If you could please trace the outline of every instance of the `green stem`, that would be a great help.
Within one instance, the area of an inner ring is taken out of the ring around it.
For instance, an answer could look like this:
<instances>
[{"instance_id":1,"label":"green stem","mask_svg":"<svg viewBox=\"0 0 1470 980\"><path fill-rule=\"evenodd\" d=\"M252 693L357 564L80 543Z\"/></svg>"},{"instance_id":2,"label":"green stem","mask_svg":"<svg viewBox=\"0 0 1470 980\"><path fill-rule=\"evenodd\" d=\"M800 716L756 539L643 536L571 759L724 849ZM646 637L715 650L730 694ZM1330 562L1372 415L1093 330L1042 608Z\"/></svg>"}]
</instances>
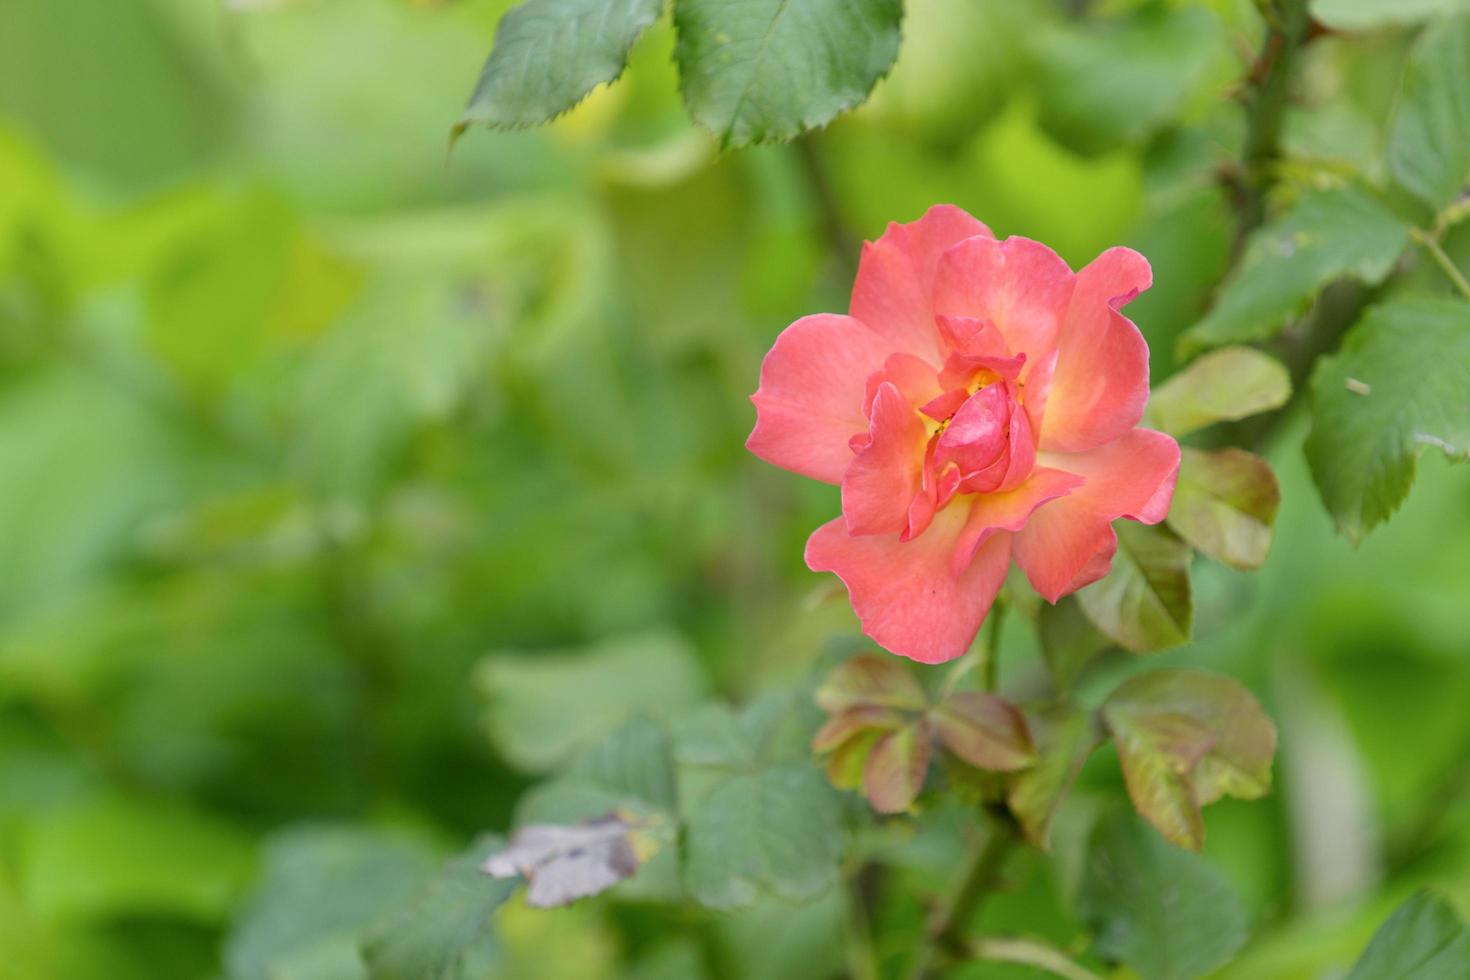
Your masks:
<instances>
[{"instance_id":1,"label":"green stem","mask_svg":"<svg viewBox=\"0 0 1470 980\"><path fill-rule=\"evenodd\" d=\"M988 635L985 650L985 666L983 680L984 690L994 692L998 686L998 669L1001 629L1006 609L1004 601L998 597L993 604L989 614Z\"/></svg>"},{"instance_id":2,"label":"green stem","mask_svg":"<svg viewBox=\"0 0 1470 980\"><path fill-rule=\"evenodd\" d=\"M1267 9L1268 26L1259 56L1252 70L1252 85L1245 105L1246 129L1241 155L1237 227L1233 251L1238 255L1248 235L1264 221L1267 194L1273 180L1272 172L1281 154L1280 147L1284 116L1299 49L1306 38L1310 21L1305 0L1281 0Z\"/></svg>"},{"instance_id":3,"label":"green stem","mask_svg":"<svg viewBox=\"0 0 1470 980\"><path fill-rule=\"evenodd\" d=\"M1061 951L1038 941L1007 937L986 937L975 940L967 946L967 952L972 958L997 962L1003 962L1030 966L1067 980L1102 980L1096 974L1077 963Z\"/></svg>"},{"instance_id":4,"label":"green stem","mask_svg":"<svg viewBox=\"0 0 1470 980\"><path fill-rule=\"evenodd\" d=\"M849 884L846 892L850 937L847 946L847 956L850 975L856 980L882 980L873 941L871 924L868 913L869 883L876 867L867 866L847 875Z\"/></svg>"},{"instance_id":5,"label":"green stem","mask_svg":"<svg viewBox=\"0 0 1470 980\"><path fill-rule=\"evenodd\" d=\"M929 977L941 953L964 952L964 931L980 908L1016 844L1017 838L1011 827L998 820L992 823L990 832L972 852L960 883L951 897L934 911L908 974L909 980L924 980Z\"/></svg>"},{"instance_id":6,"label":"green stem","mask_svg":"<svg viewBox=\"0 0 1470 980\"><path fill-rule=\"evenodd\" d=\"M1427 251L1454 286L1466 299L1470 301L1470 283L1455 265L1434 236L1418 228L1411 229L1411 235L1418 244Z\"/></svg>"}]
</instances>

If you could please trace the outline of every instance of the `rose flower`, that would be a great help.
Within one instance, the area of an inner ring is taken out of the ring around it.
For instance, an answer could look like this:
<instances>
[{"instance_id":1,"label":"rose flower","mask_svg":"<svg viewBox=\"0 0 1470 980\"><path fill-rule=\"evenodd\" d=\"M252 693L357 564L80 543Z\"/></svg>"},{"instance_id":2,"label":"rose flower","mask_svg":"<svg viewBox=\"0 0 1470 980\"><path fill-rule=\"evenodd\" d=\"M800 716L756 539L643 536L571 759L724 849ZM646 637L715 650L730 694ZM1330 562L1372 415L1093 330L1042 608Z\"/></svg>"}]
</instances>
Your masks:
<instances>
[{"instance_id":1,"label":"rose flower","mask_svg":"<svg viewBox=\"0 0 1470 980\"><path fill-rule=\"evenodd\" d=\"M925 663L947 662L968 650L1014 559L1039 594L1052 602L1106 575L1118 543L1110 522L1123 517L1152 525L1166 517L1181 456L1176 441L1163 433L1137 428L1149 395L1147 344L1133 323L1117 311L1152 282L1148 261L1129 248L1110 248L1076 274L1048 247L1020 236L998 241L984 224L954 206L935 206L915 223L890 226L878 240L864 245L848 314L804 316L781 332L762 364L749 450L769 463L841 487L842 516L815 530L804 553L810 569L837 573L867 634L891 652Z\"/></svg>"}]
</instances>

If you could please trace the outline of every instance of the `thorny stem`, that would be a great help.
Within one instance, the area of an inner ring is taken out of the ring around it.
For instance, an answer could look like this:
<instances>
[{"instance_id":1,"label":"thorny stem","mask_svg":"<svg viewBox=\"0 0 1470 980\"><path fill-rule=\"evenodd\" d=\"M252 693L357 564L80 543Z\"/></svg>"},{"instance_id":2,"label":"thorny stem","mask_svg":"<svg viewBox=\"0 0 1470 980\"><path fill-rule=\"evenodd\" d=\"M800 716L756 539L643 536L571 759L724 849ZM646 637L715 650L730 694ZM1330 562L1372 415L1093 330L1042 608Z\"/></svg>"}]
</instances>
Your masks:
<instances>
[{"instance_id":1,"label":"thorny stem","mask_svg":"<svg viewBox=\"0 0 1470 980\"><path fill-rule=\"evenodd\" d=\"M821 226L830 254L848 274L848 279L855 272L859 251L859 239L848 226L844 218L820 148L817 143L817 134L809 132L795 139L792 143L807 179L812 199L818 210Z\"/></svg>"},{"instance_id":2,"label":"thorny stem","mask_svg":"<svg viewBox=\"0 0 1470 980\"><path fill-rule=\"evenodd\" d=\"M973 850L959 885L950 898L939 906L930 917L925 934L907 976L909 980L924 980L930 975L940 955L963 954L965 950L964 931L992 890L996 879L1016 845L1017 838L1007 813L991 822L989 833Z\"/></svg>"},{"instance_id":3,"label":"thorny stem","mask_svg":"<svg viewBox=\"0 0 1470 980\"><path fill-rule=\"evenodd\" d=\"M1281 132L1297 55L1307 36L1310 21L1305 0L1279 0L1265 7L1268 26L1261 50L1251 72L1245 104L1246 128L1238 178L1238 220L1232 252L1238 256L1249 233L1263 222L1273 169L1280 157Z\"/></svg>"},{"instance_id":4,"label":"thorny stem","mask_svg":"<svg viewBox=\"0 0 1470 980\"><path fill-rule=\"evenodd\" d=\"M1446 276L1466 299L1470 301L1470 283L1455 265L1434 236L1418 228L1412 228L1411 235L1418 244L1427 251Z\"/></svg>"},{"instance_id":5,"label":"thorny stem","mask_svg":"<svg viewBox=\"0 0 1470 980\"><path fill-rule=\"evenodd\" d=\"M983 681L984 689L989 692L994 692L998 685L999 644L1002 624L1006 609L1004 602L998 596L989 613L988 636L985 648L985 663Z\"/></svg>"}]
</instances>

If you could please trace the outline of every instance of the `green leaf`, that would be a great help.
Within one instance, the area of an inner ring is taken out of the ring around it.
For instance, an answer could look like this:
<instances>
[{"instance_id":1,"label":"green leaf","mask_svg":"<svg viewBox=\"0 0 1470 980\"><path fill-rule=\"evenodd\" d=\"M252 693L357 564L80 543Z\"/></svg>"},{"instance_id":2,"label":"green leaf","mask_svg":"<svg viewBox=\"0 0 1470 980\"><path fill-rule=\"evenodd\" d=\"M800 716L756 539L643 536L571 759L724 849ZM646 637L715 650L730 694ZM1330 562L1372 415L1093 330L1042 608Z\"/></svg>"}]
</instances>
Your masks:
<instances>
[{"instance_id":1,"label":"green leaf","mask_svg":"<svg viewBox=\"0 0 1470 980\"><path fill-rule=\"evenodd\" d=\"M1174 647L1190 640L1192 621L1192 597L1189 572L1192 549L1162 527L1142 525L1131 521L1115 522L1118 546L1111 571L1104 579L1075 593L1082 609L1095 626L1121 646L1140 653Z\"/></svg>"},{"instance_id":2,"label":"green leaf","mask_svg":"<svg viewBox=\"0 0 1470 980\"><path fill-rule=\"evenodd\" d=\"M1370 309L1346 338L1339 352L1320 361L1312 378L1312 428L1304 446L1314 480L1339 530L1355 542L1394 513L1412 486L1418 457L1428 448L1437 448L1454 461L1470 455L1470 304L1457 300L1407 297Z\"/></svg>"},{"instance_id":3,"label":"green leaf","mask_svg":"<svg viewBox=\"0 0 1470 980\"><path fill-rule=\"evenodd\" d=\"M1176 116L1221 58L1228 58L1221 25L1213 11L1195 6L1150 5L1120 18L1094 18L1054 25L1043 32L1036 56L1040 67L1041 123L1063 142L1084 153L1102 153L1124 145L1138 143Z\"/></svg>"},{"instance_id":4,"label":"green leaf","mask_svg":"<svg viewBox=\"0 0 1470 980\"><path fill-rule=\"evenodd\" d=\"M1169 526L1197 550L1237 570L1261 567L1267 557L1272 539L1272 530L1280 503L1280 490L1273 471L1263 458L1234 447L1208 452L1184 447L1180 471L1168 519Z\"/></svg>"},{"instance_id":5,"label":"green leaf","mask_svg":"<svg viewBox=\"0 0 1470 980\"><path fill-rule=\"evenodd\" d=\"M1466 0L1311 0L1309 8L1314 19L1331 28L1342 31L1358 31L1425 20L1438 15L1466 9Z\"/></svg>"},{"instance_id":6,"label":"green leaf","mask_svg":"<svg viewBox=\"0 0 1470 980\"><path fill-rule=\"evenodd\" d=\"M1442 896L1430 891L1421 891L1399 906L1378 930L1346 980L1459 980L1470 975L1470 930L1450 902Z\"/></svg>"},{"instance_id":7,"label":"green leaf","mask_svg":"<svg viewBox=\"0 0 1470 980\"><path fill-rule=\"evenodd\" d=\"M912 670L900 658L883 654L862 654L849 659L831 671L818 688L815 696L817 705L831 714L859 707L894 708L904 710L922 710L926 704L926 696Z\"/></svg>"},{"instance_id":8,"label":"green leaf","mask_svg":"<svg viewBox=\"0 0 1470 980\"><path fill-rule=\"evenodd\" d=\"M696 900L709 907L727 909L750 906L763 896L798 902L811 900L834 886L844 845L841 798L806 757L809 729L802 742L788 746L780 733L808 701L804 698L757 701L738 717L723 708L711 708L683 721L676 732L680 798L685 830L684 883Z\"/></svg>"},{"instance_id":9,"label":"green leaf","mask_svg":"<svg viewBox=\"0 0 1470 980\"><path fill-rule=\"evenodd\" d=\"M1074 706L1062 705L1031 715L1031 727L1037 743L1037 761L1032 767L1008 776L1007 804L1020 823L1028 841L1042 850L1048 849L1052 819L1076 780L1087 759L1100 742L1100 735L1089 713Z\"/></svg>"},{"instance_id":10,"label":"green leaf","mask_svg":"<svg viewBox=\"0 0 1470 980\"><path fill-rule=\"evenodd\" d=\"M1035 761L1036 755L1024 717L1016 707L1000 697L979 691L963 691L949 694L928 714L947 750L977 768L998 771L1013 771L1027 767Z\"/></svg>"},{"instance_id":11,"label":"green leaf","mask_svg":"<svg viewBox=\"0 0 1470 980\"><path fill-rule=\"evenodd\" d=\"M1125 962L1145 980L1192 980L1210 973L1231 959L1247 939L1246 914L1224 874L1202 857L1169 846L1129 813L1119 811L1102 820L1094 831L1078 900L1079 917L1095 930L1094 952L1106 960Z\"/></svg>"},{"instance_id":12,"label":"green leaf","mask_svg":"<svg viewBox=\"0 0 1470 980\"><path fill-rule=\"evenodd\" d=\"M452 134L456 137L469 126L482 123L505 129L542 124L573 107L599 84L612 82L621 75L634 42L659 16L663 0L527 0L506 12L497 29L494 44L460 120L456 123Z\"/></svg>"},{"instance_id":13,"label":"green leaf","mask_svg":"<svg viewBox=\"0 0 1470 980\"><path fill-rule=\"evenodd\" d=\"M1203 844L1204 830L1200 807L1227 795L1243 799L1259 798L1269 790L1277 730L1250 690L1231 678L1195 670L1171 669L1140 674L1126 681L1109 696L1101 710L1103 721L1116 744L1128 791L1136 809L1171 842L1197 851Z\"/></svg>"},{"instance_id":14,"label":"green leaf","mask_svg":"<svg viewBox=\"0 0 1470 980\"><path fill-rule=\"evenodd\" d=\"M511 895L518 883L516 879L498 880L487 875L480 868L487 857L504 846L501 837L487 836L477 840L468 851L452 859L409 903L373 930L364 944L363 955L372 980L460 980L465 976L464 961L473 948L493 945L489 916Z\"/></svg>"},{"instance_id":15,"label":"green leaf","mask_svg":"<svg viewBox=\"0 0 1470 980\"><path fill-rule=\"evenodd\" d=\"M1037 615L1037 629L1042 655L1052 679L1053 686L1060 691L1068 690L1090 661L1112 645L1112 641L1095 627L1085 614L1075 596L1065 596L1055 604L1041 603Z\"/></svg>"},{"instance_id":16,"label":"green leaf","mask_svg":"<svg viewBox=\"0 0 1470 980\"><path fill-rule=\"evenodd\" d=\"M530 656L492 655L483 661L475 677L486 702L485 723L498 750L518 768L535 772L547 771L568 760L580 747L596 742L630 717L642 713L665 718L697 702L704 690L704 679L685 641L673 634L658 632L610 640L583 652L545 653Z\"/></svg>"},{"instance_id":17,"label":"green leaf","mask_svg":"<svg viewBox=\"0 0 1470 980\"><path fill-rule=\"evenodd\" d=\"M908 810L922 789L929 770L934 735L929 725L922 719L895 731L882 734L873 745L864 764L862 784L864 794L873 809L881 813L900 813Z\"/></svg>"},{"instance_id":18,"label":"green leaf","mask_svg":"<svg viewBox=\"0 0 1470 980\"><path fill-rule=\"evenodd\" d=\"M230 980L269 980L288 975L285 965L328 957L339 960L332 950L355 944L376 922L411 898L432 875L433 863L426 849L406 837L363 828L325 827L286 831L273 837L267 848L262 880L250 902L243 909L223 951Z\"/></svg>"},{"instance_id":19,"label":"green leaf","mask_svg":"<svg viewBox=\"0 0 1470 980\"><path fill-rule=\"evenodd\" d=\"M893 63L898 51L902 6L900 0L748 0L737 4L720 0L680 0L675 4L676 50L685 101L693 118L718 136L723 147L790 139L807 130L825 125L839 113L860 104Z\"/></svg>"},{"instance_id":20,"label":"green leaf","mask_svg":"<svg viewBox=\"0 0 1470 980\"><path fill-rule=\"evenodd\" d=\"M1152 393L1147 415L1154 426L1178 438L1216 422L1236 420L1281 407L1290 399L1291 385L1288 371L1278 360L1252 348L1227 347L1204 355L1173 375Z\"/></svg>"},{"instance_id":21,"label":"green leaf","mask_svg":"<svg viewBox=\"0 0 1470 980\"><path fill-rule=\"evenodd\" d=\"M1268 339L1307 310L1318 291L1330 282L1349 275L1372 285L1385 279L1410 239L1407 226L1383 206L1355 187L1306 193L1290 211L1253 233L1241 263L1226 283L1213 309L1181 338L1180 347L1186 354L1221 345Z\"/></svg>"},{"instance_id":22,"label":"green leaf","mask_svg":"<svg viewBox=\"0 0 1470 980\"><path fill-rule=\"evenodd\" d=\"M1389 133L1388 160L1396 181L1439 213L1460 196L1470 179L1470 138L1470 60L1470 11L1431 25L1417 42L1410 59L1402 95Z\"/></svg>"}]
</instances>

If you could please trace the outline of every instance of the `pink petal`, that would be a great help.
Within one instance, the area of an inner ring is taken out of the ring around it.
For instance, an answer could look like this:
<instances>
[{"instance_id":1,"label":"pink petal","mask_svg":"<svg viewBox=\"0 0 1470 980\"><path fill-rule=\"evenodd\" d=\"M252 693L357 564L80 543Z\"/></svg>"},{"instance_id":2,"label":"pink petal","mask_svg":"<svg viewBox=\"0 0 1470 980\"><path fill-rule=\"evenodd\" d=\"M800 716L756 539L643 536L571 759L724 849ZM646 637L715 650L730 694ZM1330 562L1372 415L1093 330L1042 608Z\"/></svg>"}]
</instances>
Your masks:
<instances>
[{"instance_id":1,"label":"pink petal","mask_svg":"<svg viewBox=\"0 0 1470 980\"><path fill-rule=\"evenodd\" d=\"M1075 278L1066 263L1045 245L1015 235L1001 242L986 238L969 238L950 247L941 258L935 283L934 310L939 315L987 319L999 329L1013 354L1026 354L1031 361L1044 359L1053 349L1071 295Z\"/></svg>"},{"instance_id":2,"label":"pink petal","mask_svg":"<svg viewBox=\"0 0 1470 980\"><path fill-rule=\"evenodd\" d=\"M1039 453L1038 464L1082 476L1086 482L1068 495L1039 507L1016 536L1015 557L1035 589L1050 602L1080 586L1075 584L1098 570L1098 563L1111 560L1111 549L1117 545L1110 524L1121 517L1149 524L1159 523L1166 516L1173 493L1181 452L1171 436L1145 429L1129 430L1123 437L1095 449L1077 453ZM1108 559L1098 559L1099 552L1108 550Z\"/></svg>"},{"instance_id":3,"label":"pink petal","mask_svg":"<svg viewBox=\"0 0 1470 980\"><path fill-rule=\"evenodd\" d=\"M917 412L891 382L879 385L872 407L870 442L852 462L842 480L842 507L848 533L855 535L900 533L908 527L910 505L920 489L927 431Z\"/></svg>"},{"instance_id":4,"label":"pink petal","mask_svg":"<svg viewBox=\"0 0 1470 980\"><path fill-rule=\"evenodd\" d=\"M1038 468L1016 488L1007 491L976 496L970 506L967 522L957 541L951 567L952 573L961 574L971 561L976 548L996 531L1020 531L1033 512L1043 504L1071 493L1085 482L1082 477L1059 470Z\"/></svg>"},{"instance_id":5,"label":"pink petal","mask_svg":"<svg viewBox=\"0 0 1470 980\"><path fill-rule=\"evenodd\" d=\"M865 413L871 414L871 403L878 386L886 381L894 384L910 404L922 405L940 395L942 391L938 382L938 371L926 361L914 355L900 352L889 355L885 360L882 370L870 376L866 383Z\"/></svg>"},{"instance_id":6,"label":"pink petal","mask_svg":"<svg viewBox=\"0 0 1470 980\"><path fill-rule=\"evenodd\" d=\"M1006 450L1013 405L1004 384L992 384L971 395L953 416L948 426L936 442L935 465L954 461L966 475L980 472L997 461Z\"/></svg>"},{"instance_id":7,"label":"pink petal","mask_svg":"<svg viewBox=\"0 0 1470 980\"><path fill-rule=\"evenodd\" d=\"M958 577L951 572L951 560L967 515L962 507L950 507L938 513L926 533L903 544L896 535L850 537L839 518L815 530L806 546L806 562L813 571L834 571L843 581L866 634L886 649L919 662L938 663L958 658L968 649L1006 575L1010 557L1011 534L994 533L981 544L968 568Z\"/></svg>"},{"instance_id":8,"label":"pink petal","mask_svg":"<svg viewBox=\"0 0 1470 980\"><path fill-rule=\"evenodd\" d=\"M850 313L890 341L891 349L906 351L939 363L942 359L939 338L933 318L932 296L935 272L941 253L956 242L975 236L992 237L988 228L961 209L950 205L935 205L916 221L906 225L892 224L878 240L864 245L850 303Z\"/></svg>"},{"instance_id":9,"label":"pink petal","mask_svg":"<svg viewBox=\"0 0 1470 980\"><path fill-rule=\"evenodd\" d=\"M892 347L857 319L841 315L823 314L801 318L789 326L779 335L762 363L760 385L752 400L757 409L757 422L745 445L752 453L774 465L829 483L838 484L854 456L848 440L869 428L863 411L866 378L881 367Z\"/></svg>"},{"instance_id":10,"label":"pink petal","mask_svg":"<svg viewBox=\"0 0 1470 980\"><path fill-rule=\"evenodd\" d=\"M1136 252L1122 247L1107 250L1077 274L1077 282L1058 341L1058 358L1046 402L1040 444L1046 450L1073 452L1089 449L1118 438L1140 421L1148 398L1148 346L1136 326L1116 310L1151 284L1151 272L1146 260Z\"/></svg>"},{"instance_id":11,"label":"pink petal","mask_svg":"<svg viewBox=\"0 0 1470 980\"><path fill-rule=\"evenodd\" d=\"M1008 344L998 328L989 321L972 317L936 315L936 322L945 345L950 352L970 356L979 356L983 355L1005 357L1011 354Z\"/></svg>"}]
</instances>

